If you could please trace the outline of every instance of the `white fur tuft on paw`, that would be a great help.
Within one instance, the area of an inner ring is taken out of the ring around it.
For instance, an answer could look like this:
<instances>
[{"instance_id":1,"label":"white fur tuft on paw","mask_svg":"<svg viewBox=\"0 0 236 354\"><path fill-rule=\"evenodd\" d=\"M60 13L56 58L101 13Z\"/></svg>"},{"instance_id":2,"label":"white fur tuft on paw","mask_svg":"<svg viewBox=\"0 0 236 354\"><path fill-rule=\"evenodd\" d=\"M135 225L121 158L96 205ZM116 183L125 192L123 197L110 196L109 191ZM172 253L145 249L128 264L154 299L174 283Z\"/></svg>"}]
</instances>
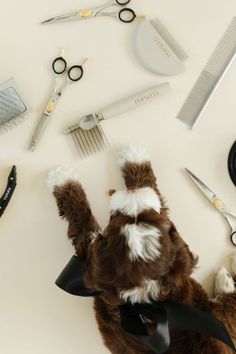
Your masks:
<instances>
[{"instance_id":1,"label":"white fur tuft on paw","mask_svg":"<svg viewBox=\"0 0 236 354\"><path fill-rule=\"evenodd\" d=\"M137 145L128 145L123 147L122 147L119 153L118 158L118 164L121 168L122 167L124 166L126 162L135 163L139 163L139 164L150 161L150 158L145 148L141 146Z\"/></svg>"},{"instance_id":2,"label":"white fur tuft on paw","mask_svg":"<svg viewBox=\"0 0 236 354\"><path fill-rule=\"evenodd\" d=\"M234 276L236 276L236 253L232 255L231 258L231 267L233 275Z\"/></svg>"},{"instance_id":3,"label":"white fur tuft on paw","mask_svg":"<svg viewBox=\"0 0 236 354\"><path fill-rule=\"evenodd\" d=\"M221 267L216 276L215 281L215 295L219 295L227 293L231 293L235 291L235 287L233 278L231 276L227 271L225 267Z\"/></svg>"},{"instance_id":4,"label":"white fur tuft on paw","mask_svg":"<svg viewBox=\"0 0 236 354\"><path fill-rule=\"evenodd\" d=\"M76 169L71 168L67 168L62 166L58 166L58 167L51 169L48 174L47 181L47 185L50 192L53 192L55 186L61 186L68 182L69 181L74 181L78 182L79 180L78 175L75 170Z\"/></svg>"}]
</instances>

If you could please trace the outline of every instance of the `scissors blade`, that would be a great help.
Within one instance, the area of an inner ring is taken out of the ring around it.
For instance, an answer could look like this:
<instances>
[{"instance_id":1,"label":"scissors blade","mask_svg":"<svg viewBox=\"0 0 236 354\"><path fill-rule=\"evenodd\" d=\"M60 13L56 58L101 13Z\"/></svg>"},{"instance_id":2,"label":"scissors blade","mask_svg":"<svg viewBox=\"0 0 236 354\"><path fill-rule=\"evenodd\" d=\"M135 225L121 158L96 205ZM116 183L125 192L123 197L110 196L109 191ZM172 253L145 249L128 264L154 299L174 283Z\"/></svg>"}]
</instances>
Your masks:
<instances>
[{"instance_id":1,"label":"scissors blade","mask_svg":"<svg viewBox=\"0 0 236 354\"><path fill-rule=\"evenodd\" d=\"M211 202L216 198L216 194L207 186L196 176L188 169L186 167L185 170L198 187L201 191L208 199Z\"/></svg>"},{"instance_id":2,"label":"scissors blade","mask_svg":"<svg viewBox=\"0 0 236 354\"><path fill-rule=\"evenodd\" d=\"M69 21L78 20L82 18L80 14L80 11L73 11L75 12L71 12L61 15L48 19L40 23L43 24L49 24L63 22Z\"/></svg>"}]
</instances>

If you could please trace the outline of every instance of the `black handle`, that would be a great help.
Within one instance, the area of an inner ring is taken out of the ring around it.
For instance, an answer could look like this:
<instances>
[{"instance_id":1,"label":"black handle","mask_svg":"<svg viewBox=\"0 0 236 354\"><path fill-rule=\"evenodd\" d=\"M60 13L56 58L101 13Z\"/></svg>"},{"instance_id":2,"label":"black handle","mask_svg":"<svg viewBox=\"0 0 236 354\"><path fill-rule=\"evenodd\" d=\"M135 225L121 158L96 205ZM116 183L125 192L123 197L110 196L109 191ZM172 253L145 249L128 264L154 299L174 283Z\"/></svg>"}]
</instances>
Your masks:
<instances>
[{"instance_id":1,"label":"black handle","mask_svg":"<svg viewBox=\"0 0 236 354\"><path fill-rule=\"evenodd\" d=\"M78 81L83 77L83 73L84 73L83 69L81 65L75 65L71 67L70 68L68 71L68 76L71 81Z\"/></svg>"},{"instance_id":2,"label":"black handle","mask_svg":"<svg viewBox=\"0 0 236 354\"><path fill-rule=\"evenodd\" d=\"M0 199L0 217L2 216L12 196L16 186L16 168L17 167L13 166L9 175L7 185L5 191Z\"/></svg>"},{"instance_id":3,"label":"black handle","mask_svg":"<svg viewBox=\"0 0 236 354\"><path fill-rule=\"evenodd\" d=\"M64 73L65 72L67 68L67 64L66 60L62 57L59 57L55 59L52 63L52 68L55 74L60 75Z\"/></svg>"},{"instance_id":4,"label":"black handle","mask_svg":"<svg viewBox=\"0 0 236 354\"><path fill-rule=\"evenodd\" d=\"M123 8L123 9L119 11L118 16L119 20L125 23L129 23L133 22L136 17L136 15L134 11L132 9L128 8Z\"/></svg>"},{"instance_id":5,"label":"black handle","mask_svg":"<svg viewBox=\"0 0 236 354\"><path fill-rule=\"evenodd\" d=\"M231 241L234 246L236 246L236 231L232 233L231 236Z\"/></svg>"},{"instance_id":6,"label":"black handle","mask_svg":"<svg viewBox=\"0 0 236 354\"><path fill-rule=\"evenodd\" d=\"M229 174L234 185L236 186L236 141L235 141L229 153L228 160L228 168Z\"/></svg>"},{"instance_id":7,"label":"black handle","mask_svg":"<svg viewBox=\"0 0 236 354\"><path fill-rule=\"evenodd\" d=\"M116 3L121 6L124 6L128 4L129 2L130 4L130 0L116 0Z\"/></svg>"}]
</instances>

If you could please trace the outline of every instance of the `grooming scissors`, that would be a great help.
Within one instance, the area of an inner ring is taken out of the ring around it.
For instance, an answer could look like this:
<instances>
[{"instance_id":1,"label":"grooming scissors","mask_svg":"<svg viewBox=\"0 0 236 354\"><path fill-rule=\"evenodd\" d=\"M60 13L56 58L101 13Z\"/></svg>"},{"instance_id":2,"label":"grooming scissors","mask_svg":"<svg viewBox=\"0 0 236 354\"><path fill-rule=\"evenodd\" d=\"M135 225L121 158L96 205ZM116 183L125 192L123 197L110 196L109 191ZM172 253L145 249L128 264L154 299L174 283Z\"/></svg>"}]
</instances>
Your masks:
<instances>
[{"instance_id":1,"label":"grooming scissors","mask_svg":"<svg viewBox=\"0 0 236 354\"><path fill-rule=\"evenodd\" d=\"M211 203L222 215L226 220L230 226L231 230L231 242L232 242L235 247L236 245L236 215L230 210L229 210L219 197L207 186L197 177L190 171L186 168L185 170L198 187Z\"/></svg>"},{"instance_id":2,"label":"grooming scissors","mask_svg":"<svg viewBox=\"0 0 236 354\"><path fill-rule=\"evenodd\" d=\"M100 6L96 7L90 9L80 10L68 13L58 16L54 17L42 22L42 24L49 23L53 23L71 21L80 20L97 17L103 16L107 16L115 18L120 21L124 23L130 23L134 21L137 17L135 13L131 8L127 8L126 5L130 3L131 0L114 0Z\"/></svg>"},{"instance_id":3,"label":"grooming scissors","mask_svg":"<svg viewBox=\"0 0 236 354\"><path fill-rule=\"evenodd\" d=\"M83 69L82 65L88 60L86 58L81 65L75 65L68 67L67 63L63 56L63 51L61 56L57 57L52 63L52 68L54 80L54 86L45 110L35 130L29 146L29 151L34 151L34 150L46 128L61 96L64 90L67 85L79 81L83 76Z\"/></svg>"},{"instance_id":4,"label":"grooming scissors","mask_svg":"<svg viewBox=\"0 0 236 354\"><path fill-rule=\"evenodd\" d=\"M17 167L13 166L8 177L8 180L6 188L2 196L1 198L0 196L0 217L2 216L12 196L16 186L16 168Z\"/></svg>"}]
</instances>

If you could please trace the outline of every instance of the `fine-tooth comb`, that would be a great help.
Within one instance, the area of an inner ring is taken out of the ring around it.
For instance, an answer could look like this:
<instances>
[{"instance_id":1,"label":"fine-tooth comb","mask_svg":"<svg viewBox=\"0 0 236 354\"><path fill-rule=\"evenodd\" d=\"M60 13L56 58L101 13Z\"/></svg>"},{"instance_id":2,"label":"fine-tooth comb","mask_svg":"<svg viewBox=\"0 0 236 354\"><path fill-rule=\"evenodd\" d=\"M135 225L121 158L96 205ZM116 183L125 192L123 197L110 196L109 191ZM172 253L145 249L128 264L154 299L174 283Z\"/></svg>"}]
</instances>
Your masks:
<instances>
[{"instance_id":1,"label":"fine-tooth comb","mask_svg":"<svg viewBox=\"0 0 236 354\"><path fill-rule=\"evenodd\" d=\"M119 101L97 112L92 113L85 116L81 118L72 126L66 129L64 132L66 134L70 133L71 134L79 153L81 158L85 158L108 147L109 147L109 143L103 130L100 123L103 119L108 119L126 112L132 109L137 108L142 105L151 101L156 98L162 93L169 91L169 83L163 83L137 93L129 97Z\"/></svg>"},{"instance_id":2,"label":"fine-tooth comb","mask_svg":"<svg viewBox=\"0 0 236 354\"><path fill-rule=\"evenodd\" d=\"M14 79L11 79L0 85L0 134L6 132L10 129L16 126L23 121L25 116L24 114L27 109L24 103L19 95L17 91L16 86Z\"/></svg>"},{"instance_id":3,"label":"fine-tooth comb","mask_svg":"<svg viewBox=\"0 0 236 354\"><path fill-rule=\"evenodd\" d=\"M183 106L178 114L177 118L191 127L192 129L196 126L197 122L209 103L222 79L234 60L236 52L236 17L234 17L210 58L191 91Z\"/></svg>"}]
</instances>

